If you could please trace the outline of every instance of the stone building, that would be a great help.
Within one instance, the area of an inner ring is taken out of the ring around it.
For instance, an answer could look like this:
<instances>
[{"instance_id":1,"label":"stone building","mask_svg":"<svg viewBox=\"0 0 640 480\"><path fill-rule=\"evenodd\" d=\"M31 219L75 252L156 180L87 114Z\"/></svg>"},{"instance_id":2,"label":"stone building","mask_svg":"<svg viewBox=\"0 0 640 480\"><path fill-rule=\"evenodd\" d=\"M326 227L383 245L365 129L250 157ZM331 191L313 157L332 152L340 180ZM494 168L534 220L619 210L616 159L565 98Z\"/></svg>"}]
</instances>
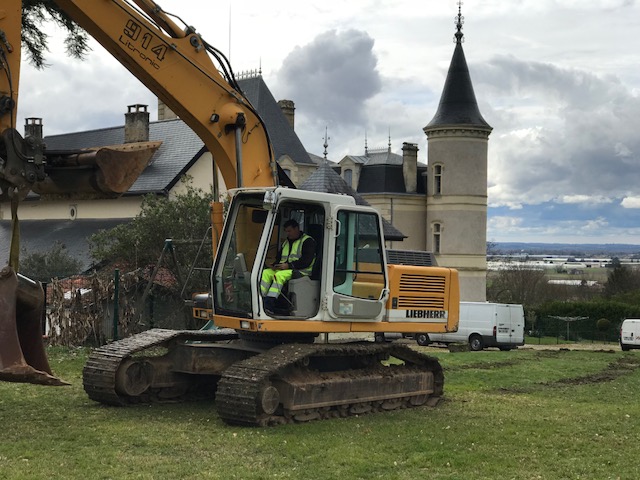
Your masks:
<instances>
[{"instance_id":1,"label":"stone building","mask_svg":"<svg viewBox=\"0 0 640 480\"><path fill-rule=\"evenodd\" d=\"M455 35L456 43L437 111L432 119L423 129L427 137L428 165L417 162L418 149L416 144L403 143L402 156L391 152L391 140L387 148L372 150L365 145L364 155L347 155L338 163L341 177L370 204L378 209L389 222L407 236L402 242L386 242L390 248L425 250L434 253L439 265L457 268L460 272L461 298L466 301L486 301L486 246L488 139L492 129L480 114L462 45L462 18L459 11Z\"/></svg>"}]
</instances>

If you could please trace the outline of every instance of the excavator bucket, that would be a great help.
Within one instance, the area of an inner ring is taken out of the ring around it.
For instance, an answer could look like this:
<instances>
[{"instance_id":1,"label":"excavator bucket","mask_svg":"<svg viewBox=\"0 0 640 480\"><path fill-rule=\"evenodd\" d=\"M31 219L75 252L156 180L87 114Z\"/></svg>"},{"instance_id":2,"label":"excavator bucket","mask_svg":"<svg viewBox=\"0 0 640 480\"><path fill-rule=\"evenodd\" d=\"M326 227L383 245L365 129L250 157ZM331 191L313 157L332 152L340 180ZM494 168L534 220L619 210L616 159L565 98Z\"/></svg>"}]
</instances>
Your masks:
<instances>
[{"instance_id":1,"label":"excavator bucket","mask_svg":"<svg viewBox=\"0 0 640 480\"><path fill-rule=\"evenodd\" d=\"M69 384L54 376L49 365L42 339L41 322L41 317L44 305L44 294L41 284L22 276L18 276L11 267L7 266L0 271L0 381L7 381L57 386Z\"/></svg>"}]
</instances>

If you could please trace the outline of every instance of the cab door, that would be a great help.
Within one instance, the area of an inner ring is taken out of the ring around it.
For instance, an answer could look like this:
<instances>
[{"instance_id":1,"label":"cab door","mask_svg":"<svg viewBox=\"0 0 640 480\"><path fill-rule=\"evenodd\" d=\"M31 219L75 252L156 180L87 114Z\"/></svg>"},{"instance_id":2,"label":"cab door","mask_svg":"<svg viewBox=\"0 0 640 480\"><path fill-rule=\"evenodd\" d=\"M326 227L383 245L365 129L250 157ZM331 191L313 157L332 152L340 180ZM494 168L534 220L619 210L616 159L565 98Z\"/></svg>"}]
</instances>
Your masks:
<instances>
[{"instance_id":1,"label":"cab door","mask_svg":"<svg viewBox=\"0 0 640 480\"><path fill-rule=\"evenodd\" d=\"M327 305L331 321L382 321L388 289L385 253L381 221L377 212L368 208L349 207L347 208L335 208L333 215L333 237L330 247L327 263L333 259L333 266L327 264L325 269L331 275L327 285Z\"/></svg>"}]
</instances>

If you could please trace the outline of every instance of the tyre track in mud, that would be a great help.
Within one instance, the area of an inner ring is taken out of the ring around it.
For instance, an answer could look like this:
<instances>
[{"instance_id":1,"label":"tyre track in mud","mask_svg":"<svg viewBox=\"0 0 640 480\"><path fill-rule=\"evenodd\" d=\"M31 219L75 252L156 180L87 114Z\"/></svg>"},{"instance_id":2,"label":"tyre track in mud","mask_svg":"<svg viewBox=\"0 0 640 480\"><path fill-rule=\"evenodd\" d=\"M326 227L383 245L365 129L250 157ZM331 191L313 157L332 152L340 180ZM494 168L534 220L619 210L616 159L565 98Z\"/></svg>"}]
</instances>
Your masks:
<instances>
[{"instance_id":1,"label":"tyre track in mud","mask_svg":"<svg viewBox=\"0 0 640 480\"><path fill-rule=\"evenodd\" d=\"M611 362L598 372L576 377L567 377L556 380L539 382L528 386L500 387L486 390L506 394L521 393L530 393L543 388L560 388L568 386L586 385L611 382L623 376L631 374L640 367L640 356L630 355L625 355ZM563 347L555 349L547 349L535 350L532 356L514 357L505 360L499 359L495 361L478 362L462 365L448 366L444 368L447 376L461 371L472 370L485 371L511 367L533 362L539 359L560 358L572 351L586 351L596 353L617 353L610 349L586 350L573 350Z\"/></svg>"},{"instance_id":2,"label":"tyre track in mud","mask_svg":"<svg viewBox=\"0 0 640 480\"><path fill-rule=\"evenodd\" d=\"M614 381L621 377L634 373L640 366L640 357L636 356L623 356L608 364L605 368L598 372L576 377L569 377L547 382L539 382L533 385L525 387L500 387L493 390L495 392L508 394L519 393L530 393L545 388L561 388L569 386L575 386L608 383Z\"/></svg>"}]
</instances>

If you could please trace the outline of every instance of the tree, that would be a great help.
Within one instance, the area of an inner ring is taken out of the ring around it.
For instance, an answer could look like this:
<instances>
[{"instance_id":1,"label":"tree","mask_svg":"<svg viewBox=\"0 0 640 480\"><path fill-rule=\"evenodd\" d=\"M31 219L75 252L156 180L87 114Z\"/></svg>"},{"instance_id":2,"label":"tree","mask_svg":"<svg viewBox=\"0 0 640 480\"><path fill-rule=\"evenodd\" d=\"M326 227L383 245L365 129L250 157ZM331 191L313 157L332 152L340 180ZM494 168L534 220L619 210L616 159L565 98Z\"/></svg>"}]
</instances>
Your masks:
<instances>
[{"instance_id":1,"label":"tree","mask_svg":"<svg viewBox=\"0 0 640 480\"><path fill-rule=\"evenodd\" d=\"M100 231L89 238L90 249L93 257L100 262L122 263L132 269L155 266L163 250L166 239L174 239L176 257L180 271L185 273L193 263L200 244L207 233L210 225L210 203L213 198L213 194L205 192L190 185L186 179L186 193L178 194L172 199L155 195L147 195L143 200L140 213L129 223L119 225L113 229ZM206 242L205 247L199 259L198 267L211 268L211 257L210 242ZM208 273L196 283L201 287L208 287ZM171 261L165 261L164 265L176 275L176 267Z\"/></svg>"},{"instance_id":2,"label":"tree","mask_svg":"<svg viewBox=\"0 0 640 480\"><path fill-rule=\"evenodd\" d=\"M65 44L67 54L81 60L90 49L87 34L56 5L53 0L22 0L22 23L21 40L31 64L40 70L46 66L44 52L48 51L48 36L42 29L42 25L48 20L52 21L66 32Z\"/></svg>"},{"instance_id":3,"label":"tree","mask_svg":"<svg viewBox=\"0 0 640 480\"><path fill-rule=\"evenodd\" d=\"M635 270L623 265L618 262L616 267L615 265L612 270L609 271L604 293L606 297L610 298L614 296L635 291L640 289L640 273Z\"/></svg>"},{"instance_id":4,"label":"tree","mask_svg":"<svg viewBox=\"0 0 640 480\"><path fill-rule=\"evenodd\" d=\"M547 282L545 272L542 270L533 269L522 266L515 266L508 269L502 270L494 277L487 291L487 296L489 301L504 303L514 303L529 306L534 305L544 300L546 296Z\"/></svg>"},{"instance_id":5,"label":"tree","mask_svg":"<svg viewBox=\"0 0 640 480\"><path fill-rule=\"evenodd\" d=\"M23 259L21 263L21 273L30 278L42 282L49 282L55 278L64 278L79 273L82 267L81 262L70 255L62 243L56 241L49 251L28 253L23 250Z\"/></svg>"}]
</instances>

